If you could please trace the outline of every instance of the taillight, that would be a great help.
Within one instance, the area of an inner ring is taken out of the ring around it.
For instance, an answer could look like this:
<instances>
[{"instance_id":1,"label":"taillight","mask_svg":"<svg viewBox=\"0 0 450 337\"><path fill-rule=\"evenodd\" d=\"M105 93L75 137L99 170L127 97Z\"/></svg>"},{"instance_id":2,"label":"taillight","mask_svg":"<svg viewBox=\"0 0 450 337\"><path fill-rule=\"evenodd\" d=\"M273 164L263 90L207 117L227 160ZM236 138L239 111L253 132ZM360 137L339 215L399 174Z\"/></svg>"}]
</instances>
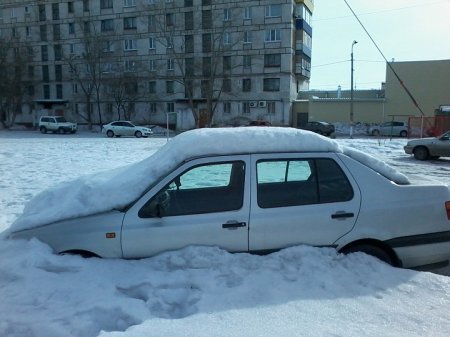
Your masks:
<instances>
[{"instance_id":1,"label":"taillight","mask_svg":"<svg viewBox=\"0 0 450 337\"><path fill-rule=\"evenodd\" d=\"M445 204L446 211L448 220L450 220L450 201L447 201Z\"/></svg>"}]
</instances>

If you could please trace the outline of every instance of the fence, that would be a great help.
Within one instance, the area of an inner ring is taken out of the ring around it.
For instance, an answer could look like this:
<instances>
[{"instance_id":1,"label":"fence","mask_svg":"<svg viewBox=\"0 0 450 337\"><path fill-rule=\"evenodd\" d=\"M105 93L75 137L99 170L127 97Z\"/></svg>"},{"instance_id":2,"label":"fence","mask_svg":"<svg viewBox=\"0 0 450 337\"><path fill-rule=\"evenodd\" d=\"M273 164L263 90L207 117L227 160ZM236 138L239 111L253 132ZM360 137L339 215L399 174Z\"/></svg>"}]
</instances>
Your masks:
<instances>
[{"instance_id":1,"label":"fence","mask_svg":"<svg viewBox=\"0 0 450 337\"><path fill-rule=\"evenodd\" d=\"M436 116L432 117L409 117L408 126L408 137L413 138L434 137L442 134L445 132L450 130L450 116Z\"/></svg>"}]
</instances>

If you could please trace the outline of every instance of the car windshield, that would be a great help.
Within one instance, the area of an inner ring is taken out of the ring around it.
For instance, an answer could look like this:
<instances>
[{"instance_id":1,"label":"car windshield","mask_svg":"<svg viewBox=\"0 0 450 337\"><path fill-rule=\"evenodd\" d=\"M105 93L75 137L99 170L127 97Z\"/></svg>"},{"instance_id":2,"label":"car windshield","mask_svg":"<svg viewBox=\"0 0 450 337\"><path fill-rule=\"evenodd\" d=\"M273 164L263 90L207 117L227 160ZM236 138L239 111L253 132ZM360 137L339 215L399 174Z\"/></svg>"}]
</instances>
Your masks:
<instances>
[{"instance_id":1,"label":"car windshield","mask_svg":"<svg viewBox=\"0 0 450 337\"><path fill-rule=\"evenodd\" d=\"M67 122L65 118L63 117L55 117L56 122L59 123L63 123Z\"/></svg>"}]
</instances>

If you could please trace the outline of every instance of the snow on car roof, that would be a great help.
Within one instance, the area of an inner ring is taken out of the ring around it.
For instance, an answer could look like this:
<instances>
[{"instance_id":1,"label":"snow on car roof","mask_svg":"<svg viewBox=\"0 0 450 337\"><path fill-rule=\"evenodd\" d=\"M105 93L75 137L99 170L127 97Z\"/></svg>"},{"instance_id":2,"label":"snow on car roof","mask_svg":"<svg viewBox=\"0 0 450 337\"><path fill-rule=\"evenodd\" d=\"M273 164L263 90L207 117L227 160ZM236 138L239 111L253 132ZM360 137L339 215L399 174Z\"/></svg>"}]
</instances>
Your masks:
<instances>
[{"instance_id":1,"label":"snow on car roof","mask_svg":"<svg viewBox=\"0 0 450 337\"><path fill-rule=\"evenodd\" d=\"M89 215L123 207L134 201L162 176L172 170L182 162L190 158L208 155L217 155L272 152L342 152L374 169L392 180L400 183L407 178L382 162L361 152L353 150L341 148L337 142L309 131L291 128L273 127L242 127L240 128L220 128L191 130L175 137L155 153L146 159L131 165L108 171L81 177L71 182L68 182L42 192L33 198L25 207L23 213L11 226L10 230L18 230L35 227L65 219Z\"/></svg>"}]
</instances>

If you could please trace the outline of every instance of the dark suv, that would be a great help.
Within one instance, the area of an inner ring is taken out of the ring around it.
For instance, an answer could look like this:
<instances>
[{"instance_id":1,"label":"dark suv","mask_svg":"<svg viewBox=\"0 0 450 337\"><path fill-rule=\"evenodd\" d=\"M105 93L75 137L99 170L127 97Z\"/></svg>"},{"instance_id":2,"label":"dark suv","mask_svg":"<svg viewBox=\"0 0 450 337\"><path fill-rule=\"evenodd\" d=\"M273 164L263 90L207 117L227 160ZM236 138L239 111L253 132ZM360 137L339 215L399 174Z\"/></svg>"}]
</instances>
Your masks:
<instances>
[{"instance_id":1,"label":"dark suv","mask_svg":"<svg viewBox=\"0 0 450 337\"><path fill-rule=\"evenodd\" d=\"M320 134L327 136L329 136L335 132L335 128L334 125L326 122L324 122L312 121L307 123L303 126L299 128L307 130Z\"/></svg>"}]
</instances>

